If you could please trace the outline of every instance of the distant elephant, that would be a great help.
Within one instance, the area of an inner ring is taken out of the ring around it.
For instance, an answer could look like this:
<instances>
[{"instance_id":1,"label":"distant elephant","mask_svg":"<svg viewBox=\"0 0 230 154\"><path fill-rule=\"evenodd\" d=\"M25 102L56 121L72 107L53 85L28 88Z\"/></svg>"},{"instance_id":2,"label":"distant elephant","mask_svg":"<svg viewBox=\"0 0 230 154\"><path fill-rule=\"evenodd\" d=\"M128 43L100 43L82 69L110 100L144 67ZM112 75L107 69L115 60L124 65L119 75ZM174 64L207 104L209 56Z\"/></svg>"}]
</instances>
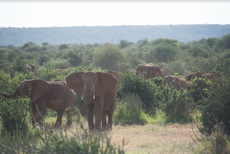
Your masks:
<instances>
[{"instance_id":1,"label":"distant elephant","mask_svg":"<svg viewBox=\"0 0 230 154\"><path fill-rule=\"evenodd\" d=\"M186 80L189 81L195 79L195 77L199 78L203 78L208 77L210 79L212 79L218 76L220 76L215 72L207 73L201 72L197 72L195 73L194 73L187 75Z\"/></svg>"},{"instance_id":2,"label":"distant elephant","mask_svg":"<svg viewBox=\"0 0 230 154\"><path fill-rule=\"evenodd\" d=\"M123 77L122 73L115 71L109 70L105 73L108 73L112 75L118 80L122 79Z\"/></svg>"},{"instance_id":3,"label":"distant elephant","mask_svg":"<svg viewBox=\"0 0 230 154\"><path fill-rule=\"evenodd\" d=\"M154 66L150 64L144 64L139 66L138 66L136 70L137 71L137 75L138 75L144 78L144 79L148 79L160 76L163 77L161 70L158 66Z\"/></svg>"},{"instance_id":4,"label":"distant elephant","mask_svg":"<svg viewBox=\"0 0 230 154\"><path fill-rule=\"evenodd\" d=\"M77 93L83 97L81 98L85 100L81 108L81 114L84 116L86 112L87 116L89 130L100 130L101 128L101 122L102 124L102 128L103 130L112 129L112 120L115 107L115 105L117 94L117 81L112 75L108 73L98 72L75 72L71 74L66 78L67 84L67 85ZM93 107L95 110L95 124L94 126L93 117ZM106 116L108 113L108 124L106 124Z\"/></svg>"},{"instance_id":5,"label":"distant elephant","mask_svg":"<svg viewBox=\"0 0 230 154\"><path fill-rule=\"evenodd\" d=\"M196 75L196 73L193 73L188 75L187 74L186 79L187 81L191 81L191 80L195 79Z\"/></svg>"},{"instance_id":6,"label":"distant elephant","mask_svg":"<svg viewBox=\"0 0 230 154\"><path fill-rule=\"evenodd\" d=\"M179 88L188 89L188 82L183 78L179 76L178 76L169 75L165 77L163 83L164 85L168 84L170 88L171 87L173 86L171 85L175 85L177 90L181 89Z\"/></svg>"},{"instance_id":7,"label":"distant elephant","mask_svg":"<svg viewBox=\"0 0 230 154\"><path fill-rule=\"evenodd\" d=\"M212 73L204 73L202 76L202 78L207 78L211 80L217 77L221 77L221 75L219 75L219 74L215 72L210 72Z\"/></svg>"},{"instance_id":8,"label":"distant elephant","mask_svg":"<svg viewBox=\"0 0 230 154\"><path fill-rule=\"evenodd\" d=\"M75 99L74 92L67 86L66 82L61 80L49 81L48 82L43 80L24 80L26 81L22 81L18 87L12 95L2 94L7 98L13 98L13 99L19 96L25 97L26 96L31 98L32 104L32 122L33 128L35 125L36 120L37 122L42 123L39 121L43 118L39 116L38 110L43 117L46 109L46 108L53 109L51 110L56 110L58 115L54 128L58 127L56 126L61 126L63 113L66 112L67 116L67 124L65 125L70 126L72 123L72 116L73 108L75 103ZM38 111L36 108L37 105ZM20 91L21 88L21 93Z\"/></svg>"},{"instance_id":9,"label":"distant elephant","mask_svg":"<svg viewBox=\"0 0 230 154\"><path fill-rule=\"evenodd\" d=\"M35 76L37 77L35 65L33 64L26 63L25 66L26 71L33 72L34 72Z\"/></svg>"},{"instance_id":10,"label":"distant elephant","mask_svg":"<svg viewBox=\"0 0 230 154\"><path fill-rule=\"evenodd\" d=\"M168 75L173 75L173 70L166 68L162 68L161 70L162 74L164 77Z\"/></svg>"}]
</instances>

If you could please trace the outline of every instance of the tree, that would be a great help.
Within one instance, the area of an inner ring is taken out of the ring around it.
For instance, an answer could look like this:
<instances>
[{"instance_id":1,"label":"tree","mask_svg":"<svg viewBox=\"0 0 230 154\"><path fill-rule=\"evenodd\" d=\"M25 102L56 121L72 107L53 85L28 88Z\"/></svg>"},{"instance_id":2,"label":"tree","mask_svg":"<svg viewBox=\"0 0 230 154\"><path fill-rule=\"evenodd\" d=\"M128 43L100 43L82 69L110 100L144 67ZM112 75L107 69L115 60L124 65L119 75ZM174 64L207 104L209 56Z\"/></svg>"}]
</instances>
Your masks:
<instances>
[{"instance_id":1,"label":"tree","mask_svg":"<svg viewBox=\"0 0 230 154\"><path fill-rule=\"evenodd\" d=\"M125 62L126 56L126 54L119 49L120 48L112 44L106 44L102 49L95 53L95 62L94 60L95 65L101 67L102 69L106 69L111 70L118 71L118 64L124 62Z\"/></svg>"},{"instance_id":2,"label":"tree","mask_svg":"<svg viewBox=\"0 0 230 154\"><path fill-rule=\"evenodd\" d=\"M67 46L69 45L64 44L60 44L62 45L59 45L59 50L66 49L70 48Z\"/></svg>"},{"instance_id":3,"label":"tree","mask_svg":"<svg viewBox=\"0 0 230 154\"><path fill-rule=\"evenodd\" d=\"M43 47L44 46L48 46L50 44L47 42L42 42Z\"/></svg>"}]
</instances>

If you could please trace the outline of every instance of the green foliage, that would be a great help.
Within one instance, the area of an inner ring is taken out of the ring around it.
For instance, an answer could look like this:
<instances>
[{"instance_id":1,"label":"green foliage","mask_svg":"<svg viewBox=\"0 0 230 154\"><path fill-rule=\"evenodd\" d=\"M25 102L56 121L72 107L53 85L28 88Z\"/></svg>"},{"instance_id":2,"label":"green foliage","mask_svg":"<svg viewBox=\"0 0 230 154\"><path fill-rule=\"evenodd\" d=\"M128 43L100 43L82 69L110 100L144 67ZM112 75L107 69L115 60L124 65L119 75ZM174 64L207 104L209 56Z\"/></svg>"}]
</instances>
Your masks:
<instances>
[{"instance_id":1,"label":"green foliage","mask_svg":"<svg viewBox=\"0 0 230 154\"><path fill-rule=\"evenodd\" d=\"M71 65L73 67L80 66L83 62L83 53L81 49L82 48L74 48L74 50L72 51L70 50L67 55L68 61Z\"/></svg>"},{"instance_id":2,"label":"green foliage","mask_svg":"<svg viewBox=\"0 0 230 154\"><path fill-rule=\"evenodd\" d=\"M213 128L217 125L223 123L224 128L224 133L229 136L230 134L230 122L229 124L230 114L229 115L230 105L230 79L227 77L222 77L215 81L210 87L207 94L207 97L202 99L200 103L204 104L202 109L201 112L202 113L201 120L202 126L199 128L200 132L206 135L210 135L213 131Z\"/></svg>"},{"instance_id":3,"label":"green foliage","mask_svg":"<svg viewBox=\"0 0 230 154\"><path fill-rule=\"evenodd\" d=\"M121 100L116 102L116 109L115 109L113 121L116 123L114 124L140 124L142 125L147 123L147 119L145 114L143 110L142 112L142 104L143 104L141 100L134 94L126 94Z\"/></svg>"},{"instance_id":4,"label":"green foliage","mask_svg":"<svg viewBox=\"0 0 230 154\"><path fill-rule=\"evenodd\" d=\"M207 79L197 78L196 77L190 85L189 84L189 89L190 93L194 100L195 103L196 101L198 105L203 105L201 104L200 104L201 102L199 104L199 100L203 100L202 99L207 97L209 86L210 88L211 82L211 81Z\"/></svg>"},{"instance_id":5,"label":"green foliage","mask_svg":"<svg viewBox=\"0 0 230 154\"><path fill-rule=\"evenodd\" d=\"M125 62L126 58L126 54L119 49L119 47L117 47L111 44L107 44L109 45L105 45L102 49L95 53L95 58L94 62L96 66L101 67L103 69L118 71L118 64L124 62Z\"/></svg>"},{"instance_id":6,"label":"green foliage","mask_svg":"<svg viewBox=\"0 0 230 154\"><path fill-rule=\"evenodd\" d=\"M123 96L124 95L132 93L136 94L141 99L143 103L142 107L145 111L150 112L150 111L154 113L155 113L156 101L155 94L157 86L150 81L149 80L145 80L141 78L135 74L131 73L125 73L123 79L120 83L120 89L119 89Z\"/></svg>"},{"instance_id":7,"label":"green foliage","mask_svg":"<svg viewBox=\"0 0 230 154\"><path fill-rule=\"evenodd\" d=\"M54 69L65 69L71 66L70 65L70 64L68 60L59 58L57 59L53 59L47 62L47 64L46 62L44 66L47 68Z\"/></svg>"},{"instance_id":8,"label":"green foliage","mask_svg":"<svg viewBox=\"0 0 230 154\"><path fill-rule=\"evenodd\" d=\"M166 62L174 60L175 56L177 55L177 51L178 49L176 44L177 42L176 40L164 39L158 39L151 42L151 43L153 46L151 50L150 50L148 55L149 61L149 62L153 61L160 62Z\"/></svg>"},{"instance_id":9,"label":"green foliage","mask_svg":"<svg viewBox=\"0 0 230 154\"><path fill-rule=\"evenodd\" d=\"M188 98L187 91L182 89L181 88L178 92L175 88L174 90L170 88L167 86L162 86L158 88L157 94L159 109L163 111L165 114L167 118L167 121L174 122L178 122L182 123L191 122L192 118L190 116L191 110L192 112L191 108L193 105L193 99L189 97Z\"/></svg>"},{"instance_id":10,"label":"green foliage","mask_svg":"<svg viewBox=\"0 0 230 154\"><path fill-rule=\"evenodd\" d=\"M58 50L68 49L69 48L67 44L62 44L61 45L60 44L58 48L60 49Z\"/></svg>"},{"instance_id":11,"label":"green foliage","mask_svg":"<svg viewBox=\"0 0 230 154\"><path fill-rule=\"evenodd\" d=\"M218 41L218 44L219 48L224 49L230 49L230 42L229 44L230 40L230 33L226 35L221 36L223 37Z\"/></svg>"},{"instance_id":12,"label":"green foliage","mask_svg":"<svg viewBox=\"0 0 230 154\"><path fill-rule=\"evenodd\" d=\"M41 55L38 60L39 61L39 65L43 65L44 63L48 62L50 58L49 57L45 55Z\"/></svg>"},{"instance_id":13,"label":"green foliage","mask_svg":"<svg viewBox=\"0 0 230 154\"><path fill-rule=\"evenodd\" d=\"M120 40L120 42L119 47L122 48L120 49L125 48L129 46L133 44L132 43L127 41L128 40Z\"/></svg>"},{"instance_id":14,"label":"green foliage","mask_svg":"<svg viewBox=\"0 0 230 154\"><path fill-rule=\"evenodd\" d=\"M52 69L43 67L40 67L37 72L38 75L40 79L47 81L52 81L58 79L66 81L65 80L66 76L67 76L72 72L65 71L61 71L56 69Z\"/></svg>"},{"instance_id":15,"label":"green foliage","mask_svg":"<svg viewBox=\"0 0 230 154\"><path fill-rule=\"evenodd\" d=\"M16 133L19 132L23 134L25 136L29 129L28 123L29 123L28 119L29 113L29 99L16 98L15 100L5 100L0 102L0 113L1 129L1 133L3 137L5 135L5 131L12 136Z\"/></svg>"}]
</instances>

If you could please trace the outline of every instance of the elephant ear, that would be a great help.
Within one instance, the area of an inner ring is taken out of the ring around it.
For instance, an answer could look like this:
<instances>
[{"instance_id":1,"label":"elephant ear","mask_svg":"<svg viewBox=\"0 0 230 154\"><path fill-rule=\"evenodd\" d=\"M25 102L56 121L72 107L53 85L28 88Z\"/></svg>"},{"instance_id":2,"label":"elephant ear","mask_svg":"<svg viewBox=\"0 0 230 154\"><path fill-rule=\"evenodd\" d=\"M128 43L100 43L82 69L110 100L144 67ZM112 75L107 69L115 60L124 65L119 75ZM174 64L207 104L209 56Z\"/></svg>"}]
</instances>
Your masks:
<instances>
[{"instance_id":1,"label":"elephant ear","mask_svg":"<svg viewBox=\"0 0 230 154\"><path fill-rule=\"evenodd\" d=\"M106 92L114 89L117 83L117 80L110 74L101 72L97 72L98 76L98 83L96 92L96 96L99 96L105 93Z\"/></svg>"},{"instance_id":2,"label":"elephant ear","mask_svg":"<svg viewBox=\"0 0 230 154\"><path fill-rule=\"evenodd\" d=\"M32 90L31 91L31 99L34 101L38 100L45 94L47 94L50 89L50 88L49 84L46 81L42 80L30 80L32 81L28 81L29 85Z\"/></svg>"},{"instance_id":3,"label":"elephant ear","mask_svg":"<svg viewBox=\"0 0 230 154\"><path fill-rule=\"evenodd\" d=\"M74 90L74 91L80 95L83 95L83 90L84 84L82 78L82 76L84 72L75 72L71 74L66 78L66 81L69 88Z\"/></svg>"}]
</instances>

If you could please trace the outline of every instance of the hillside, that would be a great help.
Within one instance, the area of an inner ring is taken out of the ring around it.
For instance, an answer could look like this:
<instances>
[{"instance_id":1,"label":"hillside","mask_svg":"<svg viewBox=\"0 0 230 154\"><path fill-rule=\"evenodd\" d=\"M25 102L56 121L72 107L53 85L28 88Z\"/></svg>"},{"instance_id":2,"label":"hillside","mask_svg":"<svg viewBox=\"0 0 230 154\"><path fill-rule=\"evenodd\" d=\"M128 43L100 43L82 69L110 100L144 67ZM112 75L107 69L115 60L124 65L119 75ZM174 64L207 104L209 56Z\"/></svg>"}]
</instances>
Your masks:
<instances>
[{"instance_id":1,"label":"hillside","mask_svg":"<svg viewBox=\"0 0 230 154\"><path fill-rule=\"evenodd\" d=\"M31 41L37 44L41 44L43 42L47 42L50 44L58 44L67 43L78 44L82 43L84 44L91 43L89 44L100 43L118 43L122 40L126 40L132 42L136 42L143 39L154 40L152 39L162 38L175 39L181 42L187 42L204 38L220 37L229 33L230 33L230 25L219 25L167 25L145 26L99 26L67 27L58 27L36 28L10 28L12 27L4 28L0 28L0 46L5 46L10 45L19 46Z\"/></svg>"}]
</instances>

